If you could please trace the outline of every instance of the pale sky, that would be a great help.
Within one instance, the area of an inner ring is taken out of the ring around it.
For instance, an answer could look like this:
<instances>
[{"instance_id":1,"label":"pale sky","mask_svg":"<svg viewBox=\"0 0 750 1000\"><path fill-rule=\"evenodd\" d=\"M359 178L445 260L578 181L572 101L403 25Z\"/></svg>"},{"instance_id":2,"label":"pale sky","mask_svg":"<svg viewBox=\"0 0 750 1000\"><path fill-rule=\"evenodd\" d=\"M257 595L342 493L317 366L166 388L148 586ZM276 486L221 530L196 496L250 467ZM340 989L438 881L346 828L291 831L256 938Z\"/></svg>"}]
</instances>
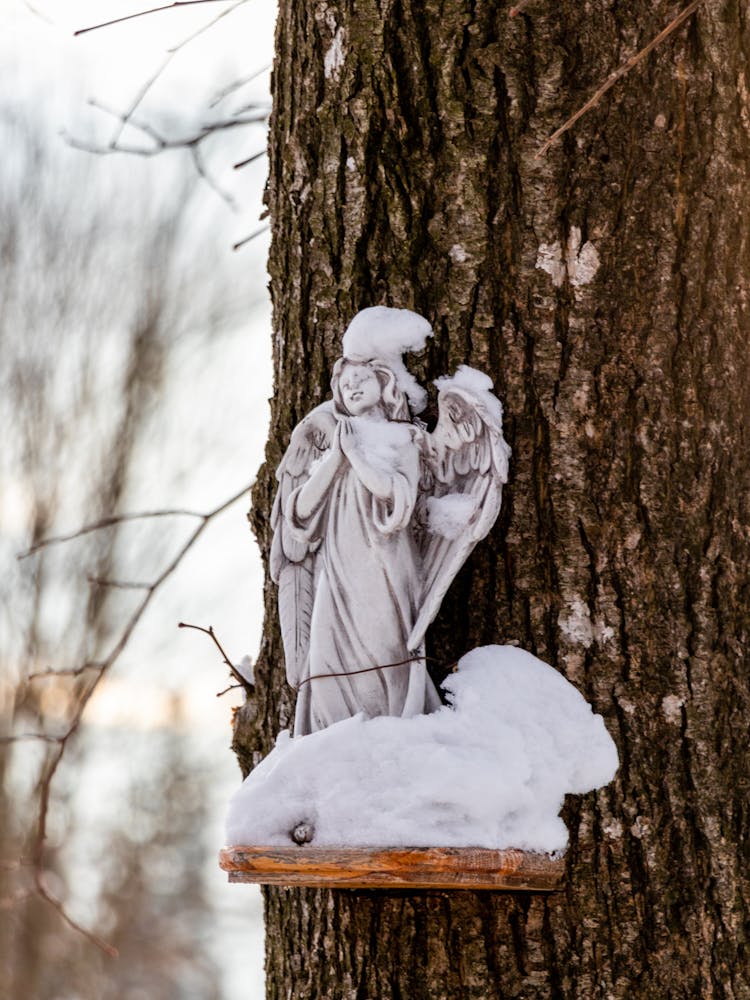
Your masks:
<instances>
[{"instance_id":1,"label":"pale sky","mask_svg":"<svg viewBox=\"0 0 750 1000\"><path fill-rule=\"evenodd\" d=\"M210 102L222 88L250 75L271 63L275 7L271 0L227 0L154 14L74 37L73 30L151 6L131 0L0 0L0 81L14 104L43 100L53 130L105 145L117 121L89 105L90 99L123 112L173 47L224 12L228 15L176 53L138 112L147 120L161 122L173 115L179 124L167 123L177 135L212 116L234 111L249 100L269 103L267 71L211 109ZM233 133L233 145L217 159L207 150L208 167L223 191L231 192L238 206L234 212L208 189L195 227L209 229L214 238L212 252L223 253L252 305L246 327L222 347L211 366L177 347L177 378L168 386L175 450L197 434L205 451L217 452L214 467L193 479L179 497L161 496L160 469L144 464L142 488L134 509L179 505L207 511L249 481L261 460L266 435L267 399L271 392L269 311L265 267L268 239L264 236L233 254L230 245L258 228L266 166L265 156L244 170L232 170L232 162L265 147L265 129L252 127ZM206 725L223 707L213 698L225 676L215 653L200 635L150 629L149 622L203 621L209 615L231 656L256 655L261 623L262 579L241 502L212 527L201 547L191 553L175 579L159 594L121 663L150 663L155 643L164 670L155 683L185 687L187 658L215 666L212 676L190 673L195 711ZM141 173L144 183L158 185L169 170L169 157L186 155L179 151L148 159L121 154L101 160L103 170L111 164ZM0 498L5 532L22 522L23 487L16 482L4 485ZM90 720L104 721L117 706L117 725L128 712L128 690L120 676L117 699L103 695L92 702ZM63 156L84 157L91 155L69 150L62 138L51 136ZM142 706L136 686L132 693L133 724ZM123 140L144 142L142 134L125 132ZM213 402L220 395L228 406L217 408Z\"/></svg>"},{"instance_id":2,"label":"pale sky","mask_svg":"<svg viewBox=\"0 0 750 1000\"><path fill-rule=\"evenodd\" d=\"M60 129L83 141L106 145L117 125L117 118L89 104L94 102L121 115L167 59L167 65L140 105L138 114L172 136L186 135L197 125L232 113L251 100L268 103L268 71L210 108L219 90L268 66L272 58L275 5L271 0L223 0L151 14L74 37L74 31L154 5L129 0L0 0L0 82L19 104L33 99L54 110ZM216 179L237 198L252 223L259 212L266 160L244 171L232 171L230 162ZM263 148L262 128L247 128L231 134L240 160ZM144 143L144 136L136 130L126 130L122 138L127 143ZM238 222L233 239L238 240L251 231ZM187 44L179 46L216 19L215 23Z\"/></svg>"},{"instance_id":3,"label":"pale sky","mask_svg":"<svg viewBox=\"0 0 750 1000\"><path fill-rule=\"evenodd\" d=\"M175 689L184 694L185 721L193 728L196 752L215 775L212 830L205 832L218 848L221 844L224 803L240 776L229 746L230 699L215 696L228 683L226 670L206 637L176 630L179 619L214 625L232 658L257 654L261 623L262 574L245 519L246 504L239 503L216 521L151 607L112 676L88 710L89 739L97 741L122 726L133 732L131 757L138 756L139 733L158 725ZM213 364L177 348L176 376L168 386L170 433L176 450L185 439L198 439L210 458L195 478L184 474L176 496L147 460L131 497L132 509L180 506L209 510L249 481L262 459L271 386L270 321L265 264L268 241L264 236L233 255L231 245L257 228L266 169L265 157L245 170L233 171L231 155L215 163L206 151L217 182L237 200L238 211L233 212L211 191L203 200L194 238L201 239L201 226L212 235L210 245L196 244L196 255L226 253L248 304L244 327L224 337ZM121 0L0 0L0 80L6 104L44 106L53 142L60 142L60 156L90 155L72 152L53 133L63 130L80 139L106 144L116 120L88 105L89 99L123 113L173 47L234 3L209 3L149 16L74 38L72 30L150 6ZM141 116L177 136L210 116L234 112L247 100L268 101L268 72L209 110L207 105L220 89L270 63L276 6L269 0L249 0L175 55L143 104ZM208 879L218 906L216 952L222 956L225 998L238 1000L262 989L262 951L259 894L246 886L230 886L212 859ZM167 156L147 159L120 156L102 160L102 166L119 161L157 187L170 165ZM235 135L231 149L235 161L265 147L264 128L249 128ZM9 495L17 508L24 502L22 483L0 491L0 520ZM97 797L101 783L81 773L82 791ZM3 551L18 552L17 538L6 539ZM3 532L15 536L12 519L4 517ZM142 135L125 132L124 139L141 141ZM102 755L90 754L92 767Z\"/></svg>"}]
</instances>

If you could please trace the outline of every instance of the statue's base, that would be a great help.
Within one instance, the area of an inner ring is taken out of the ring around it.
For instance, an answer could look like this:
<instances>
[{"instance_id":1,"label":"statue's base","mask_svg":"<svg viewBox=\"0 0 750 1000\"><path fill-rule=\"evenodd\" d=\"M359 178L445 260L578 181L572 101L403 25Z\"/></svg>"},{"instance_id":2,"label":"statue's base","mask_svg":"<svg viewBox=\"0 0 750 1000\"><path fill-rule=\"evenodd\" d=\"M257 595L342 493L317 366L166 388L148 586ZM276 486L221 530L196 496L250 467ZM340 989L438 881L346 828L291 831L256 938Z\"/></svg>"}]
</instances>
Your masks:
<instances>
[{"instance_id":1,"label":"statue's base","mask_svg":"<svg viewBox=\"0 0 750 1000\"><path fill-rule=\"evenodd\" d=\"M516 850L495 850L479 848L437 848L316 847L312 846L287 847L232 846L220 851L220 867L229 873L229 882L290 886L369 889L458 889L549 892L558 888L564 869L564 860L541 854Z\"/></svg>"}]
</instances>

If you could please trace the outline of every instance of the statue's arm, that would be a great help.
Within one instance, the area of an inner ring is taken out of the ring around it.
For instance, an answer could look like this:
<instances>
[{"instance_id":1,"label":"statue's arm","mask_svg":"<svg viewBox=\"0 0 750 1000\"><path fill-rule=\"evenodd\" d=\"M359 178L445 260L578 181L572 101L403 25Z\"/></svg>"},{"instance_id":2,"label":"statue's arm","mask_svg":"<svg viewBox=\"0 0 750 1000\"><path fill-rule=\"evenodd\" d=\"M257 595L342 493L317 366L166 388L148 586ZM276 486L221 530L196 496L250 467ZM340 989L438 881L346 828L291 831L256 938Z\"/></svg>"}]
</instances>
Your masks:
<instances>
[{"instance_id":1,"label":"statue's arm","mask_svg":"<svg viewBox=\"0 0 750 1000\"><path fill-rule=\"evenodd\" d=\"M292 494L289 501L290 505L287 515L292 522L305 522L312 518L325 499L339 471L343 460L343 456L339 442L338 432L335 432L328 454L314 466L307 481Z\"/></svg>"}]
</instances>

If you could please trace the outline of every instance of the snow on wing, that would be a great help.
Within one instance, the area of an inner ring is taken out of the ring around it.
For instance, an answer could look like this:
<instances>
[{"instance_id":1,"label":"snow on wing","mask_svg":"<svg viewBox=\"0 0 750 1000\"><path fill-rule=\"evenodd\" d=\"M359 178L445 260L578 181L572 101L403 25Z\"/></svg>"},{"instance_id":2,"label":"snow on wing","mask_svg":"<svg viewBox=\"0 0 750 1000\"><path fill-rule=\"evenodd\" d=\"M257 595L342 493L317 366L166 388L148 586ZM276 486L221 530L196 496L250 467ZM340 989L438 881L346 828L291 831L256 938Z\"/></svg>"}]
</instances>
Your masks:
<instances>
[{"instance_id":1,"label":"snow on wing","mask_svg":"<svg viewBox=\"0 0 750 1000\"><path fill-rule=\"evenodd\" d=\"M510 450L502 435L502 409L498 401L481 382L473 384L471 376L481 374L465 367L453 378L438 381L439 420L433 433L425 436L424 461L427 473L423 481L426 490L422 497L423 529L420 533L424 587L420 613L408 641L410 650L418 648L451 583L476 544L488 534L500 511L503 484L507 481Z\"/></svg>"},{"instance_id":2,"label":"snow on wing","mask_svg":"<svg viewBox=\"0 0 750 1000\"><path fill-rule=\"evenodd\" d=\"M271 514L273 537L270 556L270 576L279 588L279 617L284 648L287 680L296 688L304 676L309 653L310 625L314 595L315 556L319 543L310 545L294 537L283 513L290 493L308 478L312 464L329 448L336 422L330 401L315 408L294 430L289 445L276 474L279 483Z\"/></svg>"}]
</instances>

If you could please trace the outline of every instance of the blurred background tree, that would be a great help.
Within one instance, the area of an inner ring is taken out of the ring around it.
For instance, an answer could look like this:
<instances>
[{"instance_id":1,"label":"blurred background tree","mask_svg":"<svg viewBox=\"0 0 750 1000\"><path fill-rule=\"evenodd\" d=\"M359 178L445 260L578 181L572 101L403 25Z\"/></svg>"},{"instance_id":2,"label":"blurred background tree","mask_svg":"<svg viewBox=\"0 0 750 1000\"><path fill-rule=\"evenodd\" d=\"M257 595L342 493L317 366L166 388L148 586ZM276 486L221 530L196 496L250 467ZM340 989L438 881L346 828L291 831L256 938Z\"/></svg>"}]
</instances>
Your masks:
<instances>
[{"instance_id":1,"label":"blurred background tree","mask_svg":"<svg viewBox=\"0 0 750 1000\"><path fill-rule=\"evenodd\" d=\"M90 131L80 93L62 98L51 79L32 85L11 56L4 61L0 135L6 154L0 170L0 417L3 429L0 457L0 713L1 735L40 734L54 741L67 727L98 675L94 665L108 656L145 592L139 585L155 580L196 525L188 518L164 518L114 525L18 561L15 556L46 538L124 511L170 507L209 510L250 481L264 440L270 377L263 239L233 256L238 224L186 156L100 158L71 149L58 135L74 106L78 131ZM238 503L221 516L154 600L142 627L92 697L75 740L68 743L50 795L44 879L72 917L110 942L121 955L114 961L73 930L33 890L32 865L42 777L58 747L55 743L29 739L0 746L0 993L15 998L242 997L260 978L260 942L239 953L233 944L261 922L257 893L221 897L224 877L214 868L227 785L239 779L230 749L231 695L217 702L215 694L229 682L213 650L174 628L179 618L213 622L237 658L252 647L260 625L258 560L246 533L245 505ZM258 212L264 165L241 180L254 190L242 206L241 228ZM230 166L250 140L245 137L212 137L214 153ZM233 77L230 62L205 85L216 90ZM184 130L186 116L171 110L165 100L164 121ZM263 149L263 130L253 132L252 146Z\"/></svg>"}]
</instances>

